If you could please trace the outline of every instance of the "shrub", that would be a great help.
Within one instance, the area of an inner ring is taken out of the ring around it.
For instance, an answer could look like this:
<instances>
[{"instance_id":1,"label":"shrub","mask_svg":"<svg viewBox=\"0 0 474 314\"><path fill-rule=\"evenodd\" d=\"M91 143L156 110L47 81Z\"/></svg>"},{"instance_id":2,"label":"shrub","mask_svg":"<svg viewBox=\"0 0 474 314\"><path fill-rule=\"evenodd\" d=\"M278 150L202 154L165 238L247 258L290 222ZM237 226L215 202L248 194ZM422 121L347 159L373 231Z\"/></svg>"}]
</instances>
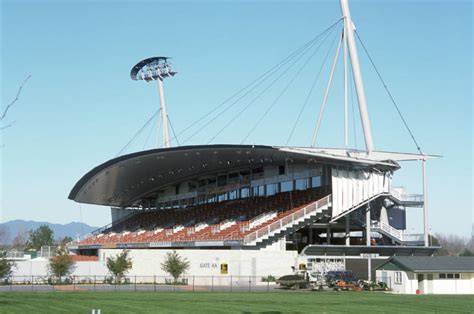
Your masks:
<instances>
[{"instance_id":1,"label":"shrub","mask_svg":"<svg viewBox=\"0 0 474 314\"><path fill-rule=\"evenodd\" d=\"M171 252L168 252L166 256L165 260L161 265L161 269L166 272L170 274L173 278L174 279L174 283L177 283L177 279L186 271L188 270L190 266L189 261L185 258L180 257L178 253L175 251Z\"/></svg>"},{"instance_id":2,"label":"shrub","mask_svg":"<svg viewBox=\"0 0 474 314\"><path fill-rule=\"evenodd\" d=\"M107 258L107 267L109 271L116 279L118 283L121 283L122 279L127 272L132 268L133 262L132 264L132 259L128 256L129 252L128 250L124 250L124 251L116 256Z\"/></svg>"}]
</instances>

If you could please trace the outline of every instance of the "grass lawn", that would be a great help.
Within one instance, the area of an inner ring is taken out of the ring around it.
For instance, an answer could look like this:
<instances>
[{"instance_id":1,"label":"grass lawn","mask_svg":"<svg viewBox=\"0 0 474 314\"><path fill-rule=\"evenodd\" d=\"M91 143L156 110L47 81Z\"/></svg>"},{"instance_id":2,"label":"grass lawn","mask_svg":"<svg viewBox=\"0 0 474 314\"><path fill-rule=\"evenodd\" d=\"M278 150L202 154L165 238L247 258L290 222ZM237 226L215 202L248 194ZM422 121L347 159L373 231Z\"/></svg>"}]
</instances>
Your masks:
<instances>
[{"instance_id":1,"label":"grass lawn","mask_svg":"<svg viewBox=\"0 0 474 314\"><path fill-rule=\"evenodd\" d=\"M117 292L82 292L78 293L68 292L9 292L0 294L0 313L91 313L91 309L101 309L102 314L115 313L252 313L281 313L285 312L298 313L333 312L372 313L405 313L409 312L452 313L474 313L474 296L399 295L380 293L348 292L292 292L270 293L191 293L183 292L179 293Z\"/></svg>"}]
</instances>

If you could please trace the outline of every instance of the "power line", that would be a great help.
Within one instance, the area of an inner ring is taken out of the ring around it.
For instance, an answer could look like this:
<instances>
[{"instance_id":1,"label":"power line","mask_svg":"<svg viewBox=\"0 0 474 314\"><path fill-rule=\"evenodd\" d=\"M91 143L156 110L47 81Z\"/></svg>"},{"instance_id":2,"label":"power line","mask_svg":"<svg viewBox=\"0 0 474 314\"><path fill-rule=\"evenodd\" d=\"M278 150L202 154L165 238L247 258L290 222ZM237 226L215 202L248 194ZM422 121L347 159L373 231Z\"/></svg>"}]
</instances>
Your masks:
<instances>
[{"instance_id":1,"label":"power line","mask_svg":"<svg viewBox=\"0 0 474 314\"><path fill-rule=\"evenodd\" d=\"M369 59L385 89L392 103L396 109L405 127L409 133L418 151L423 155L423 153L419 145L407 123L404 117L399 108L386 84L381 75L366 47L362 41L358 33L359 32L355 32L357 37L363 48Z\"/></svg>"}]
</instances>

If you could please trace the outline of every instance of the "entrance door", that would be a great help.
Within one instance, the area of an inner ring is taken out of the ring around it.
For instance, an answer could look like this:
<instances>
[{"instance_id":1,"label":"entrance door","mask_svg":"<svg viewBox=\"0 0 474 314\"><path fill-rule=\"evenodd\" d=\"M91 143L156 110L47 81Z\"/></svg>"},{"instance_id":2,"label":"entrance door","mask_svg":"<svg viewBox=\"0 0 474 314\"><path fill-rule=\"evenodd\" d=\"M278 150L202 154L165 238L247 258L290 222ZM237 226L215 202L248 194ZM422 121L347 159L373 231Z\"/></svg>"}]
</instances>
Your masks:
<instances>
[{"instance_id":1,"label":"entrance door","mask_svg":"<svg viewBox=\"0 0 474 314\"><path fill-rule=\"evenodd\" d=\"M424 294L425 293L424 288L424 274L419 274L417 275L418 283L418 289L420 293L420 294Z\"/></svg>"},{"instance_id":2,"label":"entrance door","mask_svg":"<svg viewBox=\"0 0 474 314\"><path fill-rule=\"evenodd\" d=\"M428 274L427 277L427 289L426 293L431 294L429 293L433 293L433 274Z\"/></svg>"}]
</instances>

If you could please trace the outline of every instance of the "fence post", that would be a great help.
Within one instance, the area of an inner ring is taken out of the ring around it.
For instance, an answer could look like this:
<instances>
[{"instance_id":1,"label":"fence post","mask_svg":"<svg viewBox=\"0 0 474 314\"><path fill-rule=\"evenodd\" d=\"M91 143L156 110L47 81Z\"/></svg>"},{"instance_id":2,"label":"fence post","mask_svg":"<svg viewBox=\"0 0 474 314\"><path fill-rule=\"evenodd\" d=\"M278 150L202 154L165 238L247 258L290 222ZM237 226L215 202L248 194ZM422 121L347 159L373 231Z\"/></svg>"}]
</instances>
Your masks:
<instances>
[{"instance_id":1,"label":"fence post","mask_svg":"<svg viewBox=\"0 0 474 314\"><path fill-rule=\"evenodd\" d=\"M96 290L96 275L94 275L94 280L93 289L95 293Z\"/></svg>"},{"instance_id":2,"label":"fence post","mask_svg":"<svg viewBox=\"0 0 474 314\"><path fill-rule=\"evenodd\" d=\"M156 292L156 275L154 275L153 287L153 291Z\"/></svg>"},{"instance_id":3,"label":"fence post","mask_svg":"<svg viewBox=\"0 0 474 314\"><path fill-rule=\"evenodd\" d=\"M211 277L211 292L213 292L213 274Z\"/></svg>"},{"instance_id":4,"label":"fence post","mask_svg":"<svg viewBox=\"0 0 474 314\"><path fill-rule=\"evenodd\" d=\"M10 281L9 279L10 287L10 293L12 291L13 279L13 277L9 277Z\"/></svg>"},{"instance_id":5,"label":"fence post","mask_svg":"<svg viewBox=\"0 0 474 314\"><path fill-rule=\"evenodd\" d=\"M269 287L270 281L268 277L267 278L267 292L269 292Z\"/></svg>"},{"instance_id":6,"label":"fence post","mask_svg":"<svg viewBox=\"0 0 474 314\"><path fill-rule=\"evenodd\" d=\"M34 277L32 274L31 279L31 291L35 290L34 289L34 285L33 287L34 281Z\"/></svg>"},{"instance_id":7,"label":"fence post","mask_svg":"<svg viewBox=\"0 0 474 314\"><path fill-rule=\"evenodd\" d=\"M195 289L195 275L193 275L193 285L192 289L194 290L192 290L194 293Z\"/></svg>"},{"instance_id":8,"label":"fence post","mask_svg":"<svg viewBox=\"0 0 474 314\"><path fill-rule=\"evenodd\" d=\"M137 289L137 276L135 275L134 290L136 293Z\"/></svg>"},{"instance_id":9,"label":"fence post","mask_svg":"<svg viewBox=\"0 0 474 314\"><path fill-rule=\"evenodd\" d=\"M51 277L52 291L54 292L55 291L54 286L54 277Z\"/></svg>"},{"instance_id":10,"label":"fence post","mask_svg":"<svg viewBox=\"0 0 474 314\"><path fill-rule=\"evenodd\" d=\"M117 286L117 276L115 276L114 285L114 292L116 292Z\"/></svg>"},{"instance_id":11,"label":"fence post","mask_svg":"<svg viewBox=\"0 0 474 314\"><path fill-rule=\"evenodd\" d=\"M233 283L232 274L230 277L230 292L234 291L233 290Z\"/></svg>"},{"instance_id":12,"label":"fence post","mask_svg":"<svg viewBox=\"0 0 474 314\"><path fill-rule=\"evenodd\" d=\"M175 292L177 280L176 281L173 277L173 292Z\"/></svg>"},{"instance_id":13,"label":"fence post","mask_svg":"<svg viewBox=\"0 0 474 314\"><path fill-rule=\"evenodd\" d=\"M251 276L249 276L249 293L251 290Z\"/></svg>"}]
</instances>

